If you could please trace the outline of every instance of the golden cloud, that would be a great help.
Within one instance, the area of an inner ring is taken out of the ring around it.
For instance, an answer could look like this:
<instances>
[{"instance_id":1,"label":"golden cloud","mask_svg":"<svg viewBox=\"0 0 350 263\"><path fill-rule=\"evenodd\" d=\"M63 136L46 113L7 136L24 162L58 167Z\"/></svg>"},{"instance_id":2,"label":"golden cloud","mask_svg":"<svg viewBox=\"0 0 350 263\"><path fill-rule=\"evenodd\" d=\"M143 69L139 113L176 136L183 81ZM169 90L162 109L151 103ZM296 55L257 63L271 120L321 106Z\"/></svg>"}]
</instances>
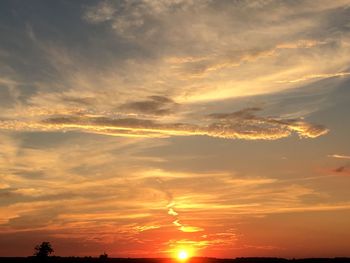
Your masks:
<instances>
[{"instance_id":1,"label":"golden cloud","mask_svg":"<svg viewBox=\"0 0 350 263\"><path fill-rule=\"evenodd\" d=\"M83 132L102 134L116 136L157 137L180 136L203 135L213 137L233 139L260 140L274 140L290 136L294 131L300 138L315 138L327 133L328 129L321 125L317 125L306 122L301 119L280 119L269 117L259 117L254 114L261 109L249 108L243 110L231 113L217 113L208 115L201 124L184 122L162 122L149 119L131 118L122 118L92 117L81 115L65 115L57 117L48 117L42 120L36 121L4 120L0 122L0 128L10 130L24 130L55 131L59 130L63 131L76 130Z\"/></svg>"}]
</instances>

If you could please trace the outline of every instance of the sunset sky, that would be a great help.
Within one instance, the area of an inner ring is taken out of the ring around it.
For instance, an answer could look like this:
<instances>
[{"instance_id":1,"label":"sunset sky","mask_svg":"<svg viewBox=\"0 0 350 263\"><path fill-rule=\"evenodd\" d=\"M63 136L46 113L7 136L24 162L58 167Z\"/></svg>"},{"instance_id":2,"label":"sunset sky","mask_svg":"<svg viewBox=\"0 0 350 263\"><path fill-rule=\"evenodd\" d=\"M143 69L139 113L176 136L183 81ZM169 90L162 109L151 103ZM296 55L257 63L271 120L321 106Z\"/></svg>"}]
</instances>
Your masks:
<instances>
[{"instance_id":1,"label":"sunset sky","mask_svg":"<svg viewBox=\"0 0 350 263\"><path fill-rule=\"evenodd\" d=\"M50 241L58 256L97 256L104 252L113 257L171 257L183 248L192 256L220 257L263 256L294 257L321 257L350 256L350 0L117 0L93 1L1 0L0 8L0 256L27 256L32 254L35 245L44 241Z\"/></svg>"}]
</instances>

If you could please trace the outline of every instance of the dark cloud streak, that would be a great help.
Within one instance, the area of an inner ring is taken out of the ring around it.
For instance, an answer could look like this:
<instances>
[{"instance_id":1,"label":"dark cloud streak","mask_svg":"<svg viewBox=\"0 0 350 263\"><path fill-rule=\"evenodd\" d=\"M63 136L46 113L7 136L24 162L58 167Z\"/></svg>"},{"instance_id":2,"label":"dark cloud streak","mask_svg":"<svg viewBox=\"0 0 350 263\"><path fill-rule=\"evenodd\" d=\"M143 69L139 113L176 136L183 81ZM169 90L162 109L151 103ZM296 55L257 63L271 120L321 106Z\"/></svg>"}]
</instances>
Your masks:
<instances>
[{"instance_id":1,"label":"dark cloud streak","mask_svg":"<svg viewBox=\"0 0 350 263\"><path fill-rule=\"evenodd\" d=\"M130 102L123 104L118 108L123 111L145 114L150 115L167 115L173 113L174 111L179 105L171 99L168 98L163 96L150 96L147 100L143 100Z\"/></svg>"}]
</instances>

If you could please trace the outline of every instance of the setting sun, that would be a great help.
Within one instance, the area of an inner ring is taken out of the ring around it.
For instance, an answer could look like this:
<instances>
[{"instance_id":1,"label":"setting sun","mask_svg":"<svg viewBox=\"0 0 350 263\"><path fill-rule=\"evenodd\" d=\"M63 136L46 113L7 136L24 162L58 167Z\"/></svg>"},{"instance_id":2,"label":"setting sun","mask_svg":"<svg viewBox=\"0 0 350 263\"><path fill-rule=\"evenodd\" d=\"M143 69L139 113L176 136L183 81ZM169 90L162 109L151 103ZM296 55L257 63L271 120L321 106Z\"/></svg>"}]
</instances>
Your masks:
<instances>
[{"instance_id":1,"label":"setting sun","mask_svg":"<svg viewBox=\"0 0 350 263\"><path fill-rule=\"evenodd\" d=\"M180 250L178 253L177 258L182 261L186 260L190 257L189 256L188 252L184 250Z\"/></svg>"}]
</instances>

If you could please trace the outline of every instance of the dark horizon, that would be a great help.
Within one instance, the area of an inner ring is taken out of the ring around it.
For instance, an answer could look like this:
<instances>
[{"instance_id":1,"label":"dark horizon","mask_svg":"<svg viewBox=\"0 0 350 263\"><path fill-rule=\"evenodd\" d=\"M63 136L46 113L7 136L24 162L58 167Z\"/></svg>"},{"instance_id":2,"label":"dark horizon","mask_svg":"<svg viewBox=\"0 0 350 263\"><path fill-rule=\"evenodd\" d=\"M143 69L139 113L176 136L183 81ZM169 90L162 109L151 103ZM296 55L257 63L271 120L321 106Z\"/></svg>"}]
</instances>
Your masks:
<instances>
[{"instance_id":1,"label":"dark horizon","mask_svg":"<svg viewBox=\"0 0 350 263\"><path fill-rule=\"evenodd\" d=\"M89 262L88 260L92 260L102 262L113 262L117 261L126 262L179 262L206 262L211 263L220 262L224 263L226 262L241 263L270 262L308 262L312 263L331 262L336 262L343 263L350 262L350 257L346 257L312 258L291 258L269 257L248 257L226 258L197 257L191 258L185 261L179 261L178 259L170 258L118 258L110 257L102 259L97 256L84 256L80 257L72 256L63 257L59 256L51 256L47 258L46 257L45 262L60 262L65 260L74 259L84 262L84 261ZM36 262L42 262L34 256L29 256L27 257L0 257L0 260L14 260L19 259L24 261L28 260Z\"/></svg>"}]
</instances>

